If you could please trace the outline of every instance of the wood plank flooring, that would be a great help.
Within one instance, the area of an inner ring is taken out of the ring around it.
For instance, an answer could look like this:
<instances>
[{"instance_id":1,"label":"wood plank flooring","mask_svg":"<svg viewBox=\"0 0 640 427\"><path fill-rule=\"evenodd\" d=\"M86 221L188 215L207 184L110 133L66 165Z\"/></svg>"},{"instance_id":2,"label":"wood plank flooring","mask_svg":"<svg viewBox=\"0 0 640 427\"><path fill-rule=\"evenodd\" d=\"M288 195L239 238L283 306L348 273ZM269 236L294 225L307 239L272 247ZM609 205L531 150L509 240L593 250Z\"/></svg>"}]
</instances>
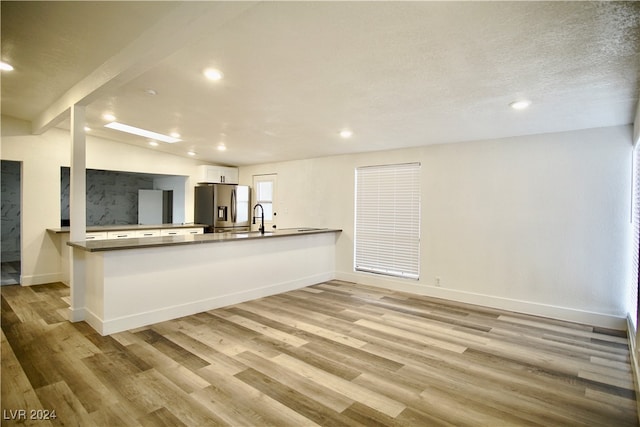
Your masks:
<instances>
[{"instance_id":1,"label":"wood plank flooring","mask_svg":"<svg viewBox=\"0 0 640 427\"><path fill-rule=\"evenodd\" d=\"M6 286L1 288L2 340L2 425L153 426L545 426L633 426L639 425L625 333L451 302L336 281L332 281L307 288L103 337L84 323L65 322L69 290L62 283L30 287ZM41 420L47 412L55 410L56 419Z\"/></svg>"}]
</instances>

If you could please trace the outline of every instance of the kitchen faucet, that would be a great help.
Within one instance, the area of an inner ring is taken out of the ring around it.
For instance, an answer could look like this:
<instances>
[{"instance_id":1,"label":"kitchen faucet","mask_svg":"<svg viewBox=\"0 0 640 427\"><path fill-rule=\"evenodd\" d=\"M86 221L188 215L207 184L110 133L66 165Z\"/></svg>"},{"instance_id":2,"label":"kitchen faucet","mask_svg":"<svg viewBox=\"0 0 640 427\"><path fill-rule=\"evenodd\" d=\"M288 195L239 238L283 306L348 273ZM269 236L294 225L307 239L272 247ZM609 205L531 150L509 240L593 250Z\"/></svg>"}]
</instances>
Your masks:
<instances>
[{"instance_id":1,"label":"kitchen faucet","mask_svg":"<svg viewBox=\"0 0 640 427\"><path fill-rule=\"evenodd\" d=\"M260 207L261 213L261 224L259 228L260 232L263 236L265 232L264 223L264 209L262 205L260 204L256 204L253 208L253 224L256 224L256 215L255 215L257 206L258 207Z\"/></svg>"}]
</instances>

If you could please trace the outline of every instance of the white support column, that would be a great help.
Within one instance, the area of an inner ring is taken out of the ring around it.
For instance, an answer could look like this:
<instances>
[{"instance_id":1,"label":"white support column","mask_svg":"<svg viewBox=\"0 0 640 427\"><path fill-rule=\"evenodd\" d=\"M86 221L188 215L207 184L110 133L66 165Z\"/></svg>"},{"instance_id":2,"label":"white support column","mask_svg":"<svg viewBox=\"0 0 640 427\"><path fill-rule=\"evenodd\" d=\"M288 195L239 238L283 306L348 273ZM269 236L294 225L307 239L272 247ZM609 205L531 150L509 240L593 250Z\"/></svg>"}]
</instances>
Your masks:
<instances>
[{"instance_id":1,"label":"white support column","mask_svg":"<svg viewBox=\"0 0 640 427\"><path fill-rule=\"evenodd\" d=\"M82 241L86 239L86 140L84 127L85 123L85 107L76 104L71 107L71 112L70 177L70 241ZM73 322L84 320L85 316L85 290L86 286L85 257L84 252L69 247L70 272L71 302L69 316L69 320Z\"/></svg>"}]
</instances>

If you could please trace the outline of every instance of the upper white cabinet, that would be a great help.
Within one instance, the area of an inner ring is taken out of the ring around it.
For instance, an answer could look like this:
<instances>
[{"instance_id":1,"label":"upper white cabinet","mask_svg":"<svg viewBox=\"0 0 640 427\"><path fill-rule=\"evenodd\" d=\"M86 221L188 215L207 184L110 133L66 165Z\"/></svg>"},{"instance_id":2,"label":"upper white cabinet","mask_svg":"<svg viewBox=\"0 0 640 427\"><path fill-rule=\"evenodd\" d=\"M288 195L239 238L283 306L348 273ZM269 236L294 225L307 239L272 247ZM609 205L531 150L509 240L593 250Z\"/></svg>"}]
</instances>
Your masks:
<instances>
[{"instance_id":1,"label":"upper white cabinet","mask_svg":"<svg viewBox=\"0 0 640 427\"><path fill-rule=\"evenodd\" d=\"M238 168L218 166L202 165L198 167L198 183L215 183L234 184L238 184L239 176Z\"/></svg>"}]
</instances>

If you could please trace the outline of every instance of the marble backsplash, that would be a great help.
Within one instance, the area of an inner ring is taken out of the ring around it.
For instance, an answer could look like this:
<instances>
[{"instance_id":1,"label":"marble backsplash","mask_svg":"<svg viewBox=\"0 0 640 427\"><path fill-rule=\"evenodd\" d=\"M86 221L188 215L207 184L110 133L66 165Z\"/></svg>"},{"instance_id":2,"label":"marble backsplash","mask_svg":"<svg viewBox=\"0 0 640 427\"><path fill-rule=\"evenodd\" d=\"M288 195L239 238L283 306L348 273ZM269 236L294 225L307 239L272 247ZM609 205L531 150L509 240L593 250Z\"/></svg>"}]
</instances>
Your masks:
<instances>
[{"instance_id":1,"label":"marble backsplash","mask_svg":"<svg viewBox=\"0 0 640 427\"><path fill-rule=\"evenodd\" d=\"M87 188L87 203L86 207L87 215L87 226L126 224L138 224L138 189L153 189L153 179L142 175L131 173L100 170L87 170L86 184ZM69 213L70 171L68 167L61 167L61 219L69 219Z\"/></svg>"},{"instance_id":2,"label":"marble backsplash","mask_svg":"<svg viewBox=\"0 0 640 427\"><path fill-rule=\"evenodd\" d=\"M19 261L20 255L20 162L1 160L1 167L0 188L1 210L1 254L2 262Z\"/></svg>"}]
</instances>

